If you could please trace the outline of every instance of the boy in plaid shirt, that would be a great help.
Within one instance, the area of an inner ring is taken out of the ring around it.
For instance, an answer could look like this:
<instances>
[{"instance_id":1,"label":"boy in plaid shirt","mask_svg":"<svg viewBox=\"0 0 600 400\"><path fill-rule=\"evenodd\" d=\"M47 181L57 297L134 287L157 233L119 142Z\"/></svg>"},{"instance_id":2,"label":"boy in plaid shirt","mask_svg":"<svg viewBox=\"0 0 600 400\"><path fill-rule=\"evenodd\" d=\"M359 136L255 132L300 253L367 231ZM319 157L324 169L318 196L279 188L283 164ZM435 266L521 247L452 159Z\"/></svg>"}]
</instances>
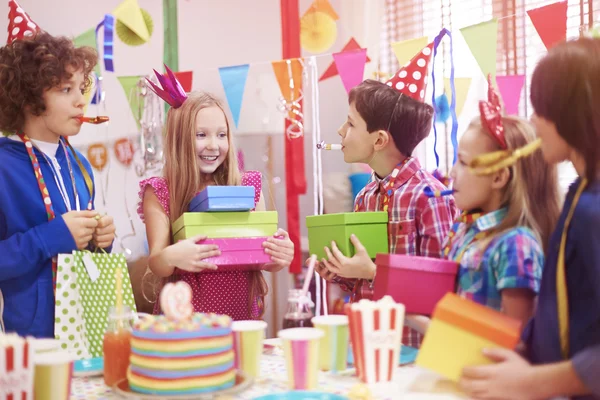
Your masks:
<instances>
[{"instance_id":1,"label":"boy in plaid shirt","mask_svg":"<svg viewBox=\"0 0 600 400\"><path fill-rule=\"evenodd\" d=\"M457 214L457 210L452 196L438 197L428 197L425 193L425 188L430 187L433 191L446 189L439 180L422 168L418 160L411 156L416 146L428 136L432 126L433 108L424 102L426 81L434 43L430 43L385 84L374 80L367 80L351 90L349 97L349 112L347 120L338 132L342 139L344 159L347 163L367 163L374 171L373 179L355 198L354 211L387 211L389 216L388 232L390 253L442 258L442 244ZM345 257L333 242L331 249L326 248L327 259L323 259L316 268L321 276L341 285L344 290L354 291L354 301L369 291L377 268L357 238L352 235L351 240L357 252L352 258ZM403 344L418 348L422 337L417 331L405 327Z\"/></svg>"}]
</instances>

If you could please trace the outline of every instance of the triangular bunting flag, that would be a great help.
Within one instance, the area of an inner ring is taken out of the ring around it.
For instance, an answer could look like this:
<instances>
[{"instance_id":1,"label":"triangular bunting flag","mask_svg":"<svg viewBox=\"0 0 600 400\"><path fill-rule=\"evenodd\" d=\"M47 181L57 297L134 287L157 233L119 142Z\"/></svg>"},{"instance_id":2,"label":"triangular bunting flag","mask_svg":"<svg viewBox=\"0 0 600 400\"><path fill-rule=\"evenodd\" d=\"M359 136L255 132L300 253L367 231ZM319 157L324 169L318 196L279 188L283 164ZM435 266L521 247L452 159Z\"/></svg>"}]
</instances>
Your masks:
<instances>
[{"instance_id":1,"label":"triangular bunting flag","mask_svg":"<svg viewBox=\"0 0 600 400\"><path fill-rule=\"evenodd\" d=\"M319 82L332 77L338 75L338 71L334 61L332 62L320 78L319 77ZM352 37L347 44L342 48L341 52L345 52L349 51L362 49L358 42ZM367 55L366 59L366 63L371 61Z\"/></svg>"},{"instance_id":2,"label":"triangular bunting flag","mask_svg":"<svg viewBox=\"0 0 600 400\"><path fill-rule=\"evenodd\" d=\"M137 0L124 0L113 12L114 17L121 22L137 35L145 42L149 40L150 34Z\"/></svg>"},{"instance_id":3,"label":"triangular bunting flag","mask_svg":"<svg viewBox=\"0 0 600 400\"><path fill-rule=\"evenodd\" d=\"M333 56L336 66L347 93L354 87L363 81L366 58L366 49L357 50L339 53L334 53Z\"/></svg>"},{"instance_id":4,"label":"triangular bunting flag","mask_svg":"<svg viewBox=\"0 0 600 400\"><path fill-rule=\"evenodd\" d=\"M505 111L507 115L518 115L518 109L521 97L521 92L525 82L525 75L515 75L511 76L496 76L496 82L504 104Z\"/></svg>"},{"instance_id":5,"label":"triangular bunting flag","mask_svg":"<svg viewBox=\"0 0 600 400\"><path fill-rule=\"evenodd\" d=\"M404 66L407 62L411 60L413 56L424 48L429 42L427 37L422 37L420 38L410 39L405 41L397 42L391 44L392 49L398 61L400 67Z\"/></svg>"},{"instance_id":6,"label":"triangular bunting flag","mask_svg":"<svg viewBox=\"0 0 600 400\"><path fill-rule=\"evenodd\" d=\"M288 101L290 101L293 95L293 99L298 99L300 93L299 92L302 81L302 71L303 69L299 59L292 59L288 60L272 61L272 66L279 85L282 96ZM290 78L294 81L293 89L293 93L290 84ZM292 73L291 78L289 73L290 69Z\"/></svg>"},{"instance_id":7,"label":"triangular bunting flag","mask_svg":"<svg viewBox=\"0 0 600 400\"><path fill-rule=\"evenodd\" d=\"M550 49L553 45L566 40L567 26L567 11L568 5L567 1L562 1L526 11L539 36L547 49Z\"/></svg>"},{"instance_id":8,"label":"triangular bunting flag","mask_svg":"<svg viewBox=\"0 0 600 400\"><path fill-rule=\"evenodd\" d=\"M94 48L92 49L97 49L97 38L95 28L92 28L87 31L83 33L78 36L73 40L75 47L81 47L86 46ZM100 70L100 64L97 62L94 71L98 77L101 73Z\"/></svg>"},{"instance_id":9,"label":"triangular bunting flag","mask_svg":"<svg viewBox=\"0 0 600 400\"><path fill-rule=\"evenodd\" d=\"M466 101L469 90L471 85L472 79L468 77L455 77L454 81L456 100L456 116L460 115ZM449 78L445 78L444 81L445 92L448 97L448 101L452 102L451 101L451 83Z\"/></svg>"},{"instance_id":10,"label":"triangular bunting flag","mask_svg":"<svg viewBox=\"0 0 600 400\"><path fill-rule=\"evenodd\" d=\"M311 12L322 12L328 15L334 20L339 20L339 17L330 3L329 0L314 0L310 7L308 8L303 17L307 14Z\"/></svg>"},{"instance_id":11,"label":"triangular bunting flag","mask_svg":"<svg viewBox=\"0 0 600 400\"><path fill-rule=\"evenodd\" d=\"M240 114L244 91L249 69L249 63L244 65L232 66L219 68L219 72L230 110L231 111L236 128L238 127L239 118Z\"/></svg>"},{"instance_id":12,"label":"triangular bunting flag","mask_svg":"<svg viewBox=\"0 0 600 400\"><path fill-rule=\"evenodd\" d=\"M144 100L142 96L137 96L135 93L135 88L140 80L144 78L143 76L123 76L118 78L120 83L124 90L126 98L127 98L134 118L139 130L141 126L140 118L144 108Z\"/></svg>"},{"instance_id":13,"label":"triangular bunting flag","mask_svg":"<svg viewBox=\"0 0 600 400\"><path fill-rule=\"evenodd\" d=\"M184 71L180 72L174 72L175 75L177 79L180 83L186 93L188 93L192 91L193 74L193 71Z\"/></svg>"},{"instance_id":14,"label":"triangular bunting flag","mask_svg":"<svg viewBox=\"0 0 600 400\"><path fill-rule=\"evenodd\" d=\"M489 74L496 76L496 58L497 40L498 22L496 18L492 20L470 26L460 29L463 36L481 70L486 78Z\"/></svg>"}]
</instances>

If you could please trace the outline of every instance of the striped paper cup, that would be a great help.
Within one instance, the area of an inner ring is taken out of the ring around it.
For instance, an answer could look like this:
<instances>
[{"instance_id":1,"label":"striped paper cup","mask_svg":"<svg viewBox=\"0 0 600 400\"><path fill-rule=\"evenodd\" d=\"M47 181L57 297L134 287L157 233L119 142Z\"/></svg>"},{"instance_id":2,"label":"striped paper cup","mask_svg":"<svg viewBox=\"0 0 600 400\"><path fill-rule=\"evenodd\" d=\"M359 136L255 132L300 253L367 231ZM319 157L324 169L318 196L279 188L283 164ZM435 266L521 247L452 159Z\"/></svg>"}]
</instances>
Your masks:
<instances>
[{"instance_id":1,"label":"striped paper cup","mask_svg":"<svg viewBox=\"0 0 600 400\"><path fill-rule=\"evenodd\" d=\"M235 321L231 324L234 337L234 341L235 365L236 369L244 371L245 374L255 378L259 377L260 365L260 359L263 348L263 341L265 337L265 331L267 327L267 323L263 321L253 320Z\"/></svg>"},{"instance_id":2,"label":"striped paper cup","mask_svg":"<svg viewBox=\"0 0 600 400\"><path fill-rule=\"evenodd\" d=\"M288 383L291 390L311 390L316 388L317 384L317 380L319 356L319 348L320 340L323 336L323 332L315 328L292 328L279 331L278 336L282 341L286 362L286 366L288 374Z\"/></svg>"},{"instance_id":3,"label":"striped paper cup","mask_svg":"<svg viewBox=\"0 0 600 400\"><path fill-rule=\"evenodd\" d=\"M319 368L324 371L329 371L336 372L345 370L347 367L347 359L349 339L348 317L344 315L325 315L312 318L313 327L323 331L324 335L320 341L319 364Z\"/></svg>"}]
</instances>

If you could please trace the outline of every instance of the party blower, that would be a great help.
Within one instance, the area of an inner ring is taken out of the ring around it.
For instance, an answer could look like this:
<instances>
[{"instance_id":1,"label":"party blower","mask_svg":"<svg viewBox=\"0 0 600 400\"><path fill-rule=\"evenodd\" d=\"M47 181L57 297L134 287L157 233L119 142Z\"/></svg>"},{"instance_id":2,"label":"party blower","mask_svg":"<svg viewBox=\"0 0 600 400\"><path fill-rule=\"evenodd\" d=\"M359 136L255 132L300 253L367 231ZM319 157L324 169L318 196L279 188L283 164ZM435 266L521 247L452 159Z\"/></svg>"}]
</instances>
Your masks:
<instances>
[{"instance_id":1,"label":"party blower","mask_svg":"<svg viewBox=\"0 0 600 400\"><path fill-rule=\"evenodd\" d=\"M95 125L104 123L109 121L109 117L107 116L103 116L89 117L81 116L83 117L79 117L79 119L82 123L86 123L95 124Z\"/></svg>"},{"instance_id":2,"label":"party blower","mask_svg":"<svg viewBox=\"0 0 600 400\"><path fill-rule=\"evenodd\" d=\"M342 150L342 145L340 144L328 144L323 141L321 141L316 145L318 150Z\"/></svg>"}]
</instances>

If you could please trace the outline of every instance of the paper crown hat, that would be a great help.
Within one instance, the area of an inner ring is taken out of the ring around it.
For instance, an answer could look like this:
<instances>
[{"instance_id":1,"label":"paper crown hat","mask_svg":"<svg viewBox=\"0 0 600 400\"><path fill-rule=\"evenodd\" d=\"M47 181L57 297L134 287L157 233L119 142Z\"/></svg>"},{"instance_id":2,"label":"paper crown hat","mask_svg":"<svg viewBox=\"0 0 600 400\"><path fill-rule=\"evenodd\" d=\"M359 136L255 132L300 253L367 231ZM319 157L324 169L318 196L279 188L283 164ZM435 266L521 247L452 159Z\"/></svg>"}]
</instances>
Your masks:
<instances>
[{"instance_id":1,"label":"paper crown hat","mask_svg":"<svg viewBox=\"0 0 600 400\"><path fill-rule=\"evenodd\" d=\"M9 0L9 14L8 33L7 44L11 44L14 40L34 37L36 33L40 31L39 27L23 9L19 5L15 0Z\"/></svg>"},{"instance_id":2,"label":"paper crown hat","mask_svg":"<svg viewBox=\"0 0 600 400\"><path fill-rule=\"evenodd\" d=\"M146 79L150 87L155 93L172 107L175 108L179 108L184 103L188 96L173 72L169 67L165 65L166 74L162 74L155 70L154 71L159 82L162 88L157 86L154 82L147 78Z\"/></svg>"},{"instance_id":3,"label":"paper crown hat","mask_svg":"<svg viewBox=\"0 0 600 400\"><path fill-rule=\"evenodd\" d=\"M417 54L404 66L397 71L386 83L389 86L400 92L402 94L410 97L420 102L424 102L429 70L429 65L433 54L434 42L431 42L426 46Z\"/></svg>"}]
</instances>

